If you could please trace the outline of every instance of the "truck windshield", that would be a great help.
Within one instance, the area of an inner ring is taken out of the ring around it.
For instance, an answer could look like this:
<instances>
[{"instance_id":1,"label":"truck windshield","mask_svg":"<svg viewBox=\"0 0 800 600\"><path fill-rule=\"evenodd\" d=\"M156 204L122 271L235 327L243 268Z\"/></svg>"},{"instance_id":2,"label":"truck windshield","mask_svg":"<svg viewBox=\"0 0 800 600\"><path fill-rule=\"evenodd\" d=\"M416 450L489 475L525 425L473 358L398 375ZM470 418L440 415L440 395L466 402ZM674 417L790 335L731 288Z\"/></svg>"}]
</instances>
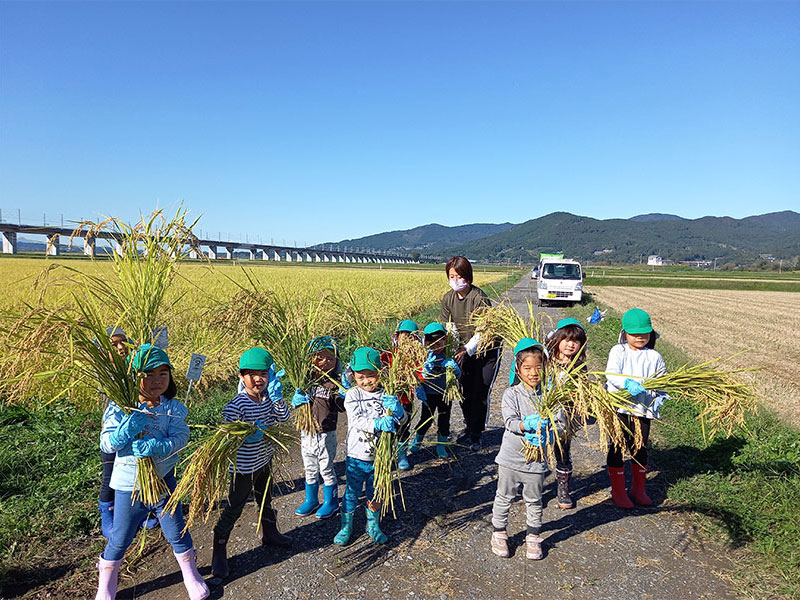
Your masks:
<instances>
[{"instance_id":1,"label":"truck windshield","mask_svg":"<svg viewBox=\"0 0 800 600\"><path fill-rule=\"evenodd\" d=\"M558 279L577 280L581 279L580 267L576 264L547 263L542 266L541 273L543 278L548 279Z\"/></svg>"}]
</instances>

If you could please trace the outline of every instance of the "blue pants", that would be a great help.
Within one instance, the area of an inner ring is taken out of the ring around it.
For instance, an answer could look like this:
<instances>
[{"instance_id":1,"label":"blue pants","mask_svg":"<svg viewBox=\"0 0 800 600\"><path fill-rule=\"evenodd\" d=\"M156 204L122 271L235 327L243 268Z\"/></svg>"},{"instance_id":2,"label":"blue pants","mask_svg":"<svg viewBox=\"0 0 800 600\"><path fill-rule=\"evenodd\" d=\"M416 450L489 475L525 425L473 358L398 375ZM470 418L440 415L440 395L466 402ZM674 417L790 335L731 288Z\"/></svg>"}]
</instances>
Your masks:
<instances>
[{"instance_id":1,"label":"blue pants","mask_svg":"<svg viewBox=\"0 0 800 600\"><path fill-rule=\"evenodd\" d=\"M158 519L164 536L172 546L175 553L181 554L193 548L193 541L189 533L182 534L185 524L180 503L173 516L163 512L163 508L171 495L167 494L155 505L146 505L138 500L131 504L132 492L116 490L115 495L114 521L111 535L102 556L105 560L113 561L122 559L127 549L134 539L138 528L149 512L154 512ZM163 478L171 493L177 487L174 472L170 472Z\"/></svg>"},{"instance_id":2,"label":"blue pants","mask_svg":"<svg viewBox=\"0 0 800 600\"><path fill-rule=\"evenodd\" d=\"M365 488L365 494L368 501L371 501L374 495L374 463L350 457L346 457L346 489L342 504L342 511L348 513L355 511L361 493Z\"/></svg>"}]
</instances>

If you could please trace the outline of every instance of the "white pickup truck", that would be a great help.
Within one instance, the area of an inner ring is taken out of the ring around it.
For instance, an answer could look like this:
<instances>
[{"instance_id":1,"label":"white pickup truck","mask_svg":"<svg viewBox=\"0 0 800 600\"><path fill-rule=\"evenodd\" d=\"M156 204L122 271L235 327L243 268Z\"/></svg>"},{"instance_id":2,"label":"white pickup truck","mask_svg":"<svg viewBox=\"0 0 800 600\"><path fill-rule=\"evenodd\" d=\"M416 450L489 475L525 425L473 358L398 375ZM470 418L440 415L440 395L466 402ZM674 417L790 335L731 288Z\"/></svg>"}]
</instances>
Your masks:
<instances>
[{"instance_id":1,"label":"white pickup truck","mask_svg":"<svg viewBox=\"0 0 800 600\"><path fill-rule=\"evenodd\" d=\"M584 275L580 263L572 259L556 258L542 258L537 266L532 272L532 278L537 280L537 297L539 306L543 306L550 301L560 301L576 303L581 301Z\"/></svg>"}]
</instances>

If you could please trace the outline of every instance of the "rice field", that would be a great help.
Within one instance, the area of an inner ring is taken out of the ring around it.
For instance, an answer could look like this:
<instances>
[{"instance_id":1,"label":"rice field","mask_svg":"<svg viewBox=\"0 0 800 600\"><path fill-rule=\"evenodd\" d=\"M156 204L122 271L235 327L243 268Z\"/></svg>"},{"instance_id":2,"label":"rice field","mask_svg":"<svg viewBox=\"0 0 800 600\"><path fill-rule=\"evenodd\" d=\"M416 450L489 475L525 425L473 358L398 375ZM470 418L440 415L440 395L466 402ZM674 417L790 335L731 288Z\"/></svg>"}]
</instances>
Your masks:
<instances>
[{"instance_id":1,"label":"rice field","mask_svg":"<svg viewBox=\"0 0 800 600\"><path fill-rule=\"evenodd\" d=\"M800 347L797 341L800 337L800 294L791 292L640 288L605 286L592 286L588 291L596 301L622 312L632 307L639 307L651 313L655 330L666 339L680 347L697 360L707 360L713 357L724 357L743 352L731 361L731 367L758 367L762 369L751 376L753 384L763 397L765 405L774 410L786 421L796 426L800 425Z\"/></svg>"},{"instance_id":2,"label":"rice field","mask_svg":"<svg viewBox=\"0 0 800 600\"><path fill-rule=\"evenodd\" d=\"M261 291L285 294L300 305L309 305L325 298L326 309L319 320L317 334L342 335L348 325L334 302L350 291L364 314L379 322L407 317L437 303L448 289L443 269L399 269L363 268L246 264L240 266L178 263L177 279L170 290L163 325L169 329L169 354L175 365L179 389L192 352L208 356L203 377L197 389L199 394L210 385L234 375L237 355L254 344L253 332L248 330L246 308L235 302L236 293L251 282ZM112 264L105 261L66 261L23 258L6 258L0 261L0 284L6 292L0 305L5 317L21 313L25 303L34 304L41 299L50 306L65 306L71 303L72 294L81 292L69 268L101 275L111 272ZM96 393L87 389L60 389L64 382L39 382L35 386L40 400L65 395L77 403L94 401ZM479 272L476 268L475 283L488 291L493 283L504 281L507 273L501 270ZM8 346L0 360L0 379L5 374L2 370L3 362L11 358ZM28 398L14 397L11 402L27 402ZM117 315L107 314L110 325ZM59 344L56 338L49 343Z\"/></svg>"}]
</instances>

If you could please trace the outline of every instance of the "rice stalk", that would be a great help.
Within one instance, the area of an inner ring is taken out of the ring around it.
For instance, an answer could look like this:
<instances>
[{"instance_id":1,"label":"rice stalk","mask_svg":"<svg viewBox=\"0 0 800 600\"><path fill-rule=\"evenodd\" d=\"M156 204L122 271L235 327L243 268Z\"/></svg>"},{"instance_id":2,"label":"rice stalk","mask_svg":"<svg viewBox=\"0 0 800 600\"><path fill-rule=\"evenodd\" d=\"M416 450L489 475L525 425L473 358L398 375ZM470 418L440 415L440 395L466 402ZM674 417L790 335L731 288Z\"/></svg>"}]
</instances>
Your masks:
<instances>
[{"instance_id":1,"label":"rice stalk","mask_svg":"<svg viewBox=\"0 0 800 600\"><path fill-rule=\"evenodd\" d=\"M453 367L446 367L446 383L442 401L451 406L455 402L461 403L464 399L460 383L455 374L455 371Z\"/></svg>"},{"instance_id":2,"label":"rice stalk","mask_svg":"<svg viewBox=\"0 0 800 600\"><path fill-rule=\"evenodd\" d=\"M512 349L520 339L530 337L537 340L544 340L544 323L542 317L543 313L537 314L532 303L527 300L528 312L528 321L516 310L509 299L505 298L494 305L476 310L471 317L471 323L477 332L481 334L477 352L481 355L496 347L498 338Z\"/></svg>"}]
</instances>

